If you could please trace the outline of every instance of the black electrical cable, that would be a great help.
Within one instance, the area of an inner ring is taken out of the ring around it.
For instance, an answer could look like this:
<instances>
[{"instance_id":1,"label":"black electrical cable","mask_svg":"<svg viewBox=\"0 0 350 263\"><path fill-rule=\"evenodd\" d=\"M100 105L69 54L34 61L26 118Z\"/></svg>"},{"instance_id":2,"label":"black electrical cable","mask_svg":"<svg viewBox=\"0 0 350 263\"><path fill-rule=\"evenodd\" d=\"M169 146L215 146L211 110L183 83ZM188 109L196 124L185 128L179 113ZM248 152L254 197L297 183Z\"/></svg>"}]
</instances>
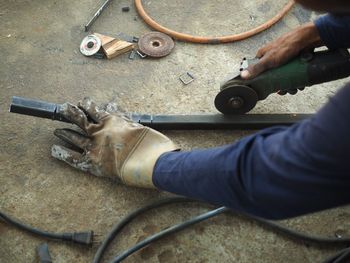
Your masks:
<instances>
[{"instance_id":1,"label":"black electrical cable","mask_svg":"<svg viewBox=\"0 0 350 263\"><path fill-rule=\"evenodd\" d=\"M0 220L4 220L3 221L20 229L41 237L55 240L68 241L85 245L92 245L93 241L93 231L80 232L66 233L56 233L44 231L25 224L11 217L4 213L5 212L0 211Z\"/></svg>"},{"instance_id":2,"label":"black electrical cable","mask_svg":"<svg viewBox=\"0 0 350 263\"><path fill-rule=\"evenodd\" d=\"M335 263L343 263L348 262L348 260L350 257L350 249L348 249L333 262Z\"/></svg>"},{"instance_id":3,"label":"black electrical cable","mask_svg":"<svg viewBox=\"0 0 350 263\"><path fill-rule=\"evenodd\" d=\"M197 200L190 199L183 197L174 197L157 201L144 207L138 209L133 212L125 217L120 223L116 224L101 245L96 253L94 258L93 263L99 263L104 253L108 246L115 237L122 229L125 226L132 220L139 215L151 209L164 205L172 203L183 202L192 202ZM246 214L241 214L240 214L256 221L261 224L270 228L278 232L286 235L293 238L301 239L306 242L310 242L322 244L350 244L350 238L331 238L315 236L304 234L281 225L272 221ZM150 243L163 237L171 233L174 233L192 224L187 223L194 219L189 220L177 225L175 231L171 231L170 233L161 231L161 232L149 237L127 250L128 252L127 254L132 251L132 253L136 252L139 249ZM211 217L222 213L220 211L217 213L210 211ZM225 212L226 211L234 212L226 208ZM127 252L125 251L120 254L122 255ZM114 257L117 258L121 255ZM144 242L148 244L142 243Z\"/></svg>"},{"instance_id":4,"label":"black electrical cable","mask_svg":"<svg viewBox=\"0 0 350 263\"><path fill-rule=\"evenodd\" d=\"M118 263L120 262L135 252L148 245L151 243L156 241L173 233L179 232L180 231L190 226L208 219L223 213L229 211L229 209L225 207L221 207L216 209L195 217L191 219L180 224L175 225L170 227L155 234L143 240L132 247L123 252L112 260L111 263Z\"/></svg>"},{"instance_id":5,"label":"black electrical cable","mask_svg":"<svg viewBox=\"0 0 350 263\"><path fill-rule=\"evenodd\" d=\"M221 208L211 211L169 228L153 235L141 241L135 245L116 256L111 263L115 263L120 262L129 256L147 245L168 235L179 231L189 226L220 214L223 212L233 211L229 209L222 206ZM350 242L350 238L331 238L314 236L306 234L301 233L297 231L290 229L272 221L257 217L246 214L241 214L260 223L271 228L272 229L277 232L282 233L290 237L295 238L301 239L305 241L321 244L345 244ZM210 217L205 218L207 214L210 214ZM201 221L197 221L198 218L203 218ZM342 252L339 256L343 256ZM348 258L350 254L345 257Z\"/></svg>"},{"instance_id":6,"label":"black electrical cable","mask_svg":"<svg viewBox=\"0 0 350 263\"><path fill-rule=\"evenodd\" d=\"M273 221L251 215L245 214L241 214L244 216L248 218L256 221L264 226L266 226L272 229L273 231L281 233L293 238L300 239L306 242L309 242L321 244L343 244L345 245L350 244L350 238L346 237L333 237L335 238L328 237L324 237L306 234L302 233L281 225Z\"/></svg>"},{"instance_id":7,"label":"black electrical cable","mask_svg":"<svg viewBox=\"0 0 350 263\"><path fill-rule=\"evenodd\" d=\"M158 200L152 203L138 209L137 209L129 214L120 221L120 222L113 226L112 230L110 231L99 247L96 253L92 262L93 263L100 263L104 253L109 245L120 231L129 223L135 218L143 213L155 208L169 204L175 203L192 202L196 202L196 200L191 199L183 197L170 197L164 199Z\"/></svg>"},{"instance_id":8,"label":"black electrical cable","mask_svg":"<svg viewBox=\"0 0 350 263\"><path fill-rule=\"evenodd\" d=\"M349 247L342 250L341 250L329 257L321 263L339 263L346 262L347 258L348 260L350 256L350 249Z\"/></svg>"},{"instance_id":9,"label":"black electrical cable","mask_svg":"<svg viewBox=\"0 0 350 263\"><path fill-rule=\"evenodd\" d=\"M139 215L150 210L167 204L189 202L195 202L196 200L183 197L172 197L170 198L162 199L138 209L129 214L118 223L112 229L100 246L97 251L94 258L93 263L99 263L104 253L108 246L118 233L129 223ZM71 242L87 245L91 245L93 242L93 231L68 233L56 233L44 231L25 224L9 216L0 210L0 220L1 220L20 229L45 238L64 241L73 241ZM138 250L151 243L194 224L205 220L220 214L231 210L225 207L221 207L198 216L182 223L168 228L147 238L115 257L113 262L119 262ZM304 234L281 225L272 221L246 214L241 214L248 218L252 219L263 225L268 227L275 231L286 235L293 238L301 239L304 241L322 244L350 244L350 238L330 238L314 236ZM350 248L346 248L337 253L326 260L322 263L339 263L344 262L350 258Z\"/></svg>"}]
</instances>

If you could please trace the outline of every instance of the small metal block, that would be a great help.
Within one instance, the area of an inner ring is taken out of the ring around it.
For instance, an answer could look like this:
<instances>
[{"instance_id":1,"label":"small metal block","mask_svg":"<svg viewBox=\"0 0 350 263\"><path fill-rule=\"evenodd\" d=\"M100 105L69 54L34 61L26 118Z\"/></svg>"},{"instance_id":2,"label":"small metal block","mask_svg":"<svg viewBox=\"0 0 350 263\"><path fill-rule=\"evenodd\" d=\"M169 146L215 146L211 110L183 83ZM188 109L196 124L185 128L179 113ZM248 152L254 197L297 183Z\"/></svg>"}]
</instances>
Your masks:
<instances>
[{"instance_id":1,"label":"small metal block","mask_svg":"<svg viewBox=\"0 0 350 263\"><path fill-rule=\"evenodd\" d=\"M136 53L135 50L132 50L129 55L129 59L132 60L136 59L135 58Z\"/></svg>"},{"instance_id":2,"label":"small metal block","mask_svg":"<svg viewBox=\"0 0 350 263\"><path fill-rule=\"evenodd\" d=\"M191 83L195 79L191 73L187 72L183 74L179 77L179 78L181 82L185 85L187 85Z\"/></svg>"},{"instance_id":3,"label":"small metal block","mask_svg":"<svg viewBox=\"0 0 350 263\"><path fill-rule=\"evenodd\" d=\"M128 6L124 6L126 7L122 7L122 11L125 12L129 12L130 11L130 7Z\"/></svg>"},{"instance_id":4,"label":"small metal block","mask_svg":"<svg viewBox=\"0 0 350 263\"><path fill-rule=\"evenodd\" d=\"M132 42L137 43L138 43L139 39L138 37L134 36L132 38Z\"/></svg>"},{"instance_id":5,"label":"small metal block","mask_svg":"<svg viewBox=\"0 0 350 263\"><path fill-rule=\"evenodd\" d=\"M98 52L95 54L91 56L98 59L102 59L106 58L105 54L104 53L99 51L100 52Z\"/></svg>"}]
</instances>

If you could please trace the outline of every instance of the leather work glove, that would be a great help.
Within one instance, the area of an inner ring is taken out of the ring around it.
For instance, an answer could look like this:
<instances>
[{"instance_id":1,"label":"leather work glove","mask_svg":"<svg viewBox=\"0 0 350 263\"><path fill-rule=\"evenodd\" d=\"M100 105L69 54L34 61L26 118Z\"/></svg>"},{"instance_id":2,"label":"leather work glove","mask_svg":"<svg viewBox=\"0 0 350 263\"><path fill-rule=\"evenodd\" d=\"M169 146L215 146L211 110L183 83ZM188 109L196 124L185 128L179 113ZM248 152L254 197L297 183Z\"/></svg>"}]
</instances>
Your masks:
<instances>
[{"instance_id":1,"label":"leather work glove","mask_svg":"<svg viewBox=\"0 0 350 263\"><path fill-rule=\"evenodd\" d=\"M53 145L51 153L53 157L63 161L75 168L99 176L120 179L123 183L134 186L150 188L154 187L152 180L152 176L154 165L161 154L178 149L172 141L164 135L152 129L132 121L126 117L120 114L111 114L98 108L89 98L86 98L76 106L66 102L61 108L60 113L68 120L82 129L85 134L69 129L56 129L54 134L61 139L81 149L81 153L62 146Z\"/></svg>"}]
</instances>

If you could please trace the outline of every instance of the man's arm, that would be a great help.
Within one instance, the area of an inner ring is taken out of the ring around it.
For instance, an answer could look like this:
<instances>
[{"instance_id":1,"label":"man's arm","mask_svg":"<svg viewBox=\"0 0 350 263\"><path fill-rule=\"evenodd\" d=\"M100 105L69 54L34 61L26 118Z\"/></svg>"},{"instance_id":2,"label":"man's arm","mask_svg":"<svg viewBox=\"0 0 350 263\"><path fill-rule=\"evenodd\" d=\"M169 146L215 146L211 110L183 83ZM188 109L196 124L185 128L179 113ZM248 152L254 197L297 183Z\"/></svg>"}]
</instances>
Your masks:
<instances>
[{"instance_id":1,"label":"man's arm","mask_svg":"<svg viewBox=\"0 0 350 263\"><path fill-rule=\"evenodd\" d=\"M234 144L218 148L185 152L172 152L163 154L157 161L153 174L153 183L157 188L174 193L203 200L220 205L224 205L239 211L246 212L259 216L276 219L286 218L345 204L350 203L350 123L348 119L350 115L350 84L332 98L314 117L290 127L276 127L263 130L253 135L249 136Z\"/></svg>"}]
</instances>

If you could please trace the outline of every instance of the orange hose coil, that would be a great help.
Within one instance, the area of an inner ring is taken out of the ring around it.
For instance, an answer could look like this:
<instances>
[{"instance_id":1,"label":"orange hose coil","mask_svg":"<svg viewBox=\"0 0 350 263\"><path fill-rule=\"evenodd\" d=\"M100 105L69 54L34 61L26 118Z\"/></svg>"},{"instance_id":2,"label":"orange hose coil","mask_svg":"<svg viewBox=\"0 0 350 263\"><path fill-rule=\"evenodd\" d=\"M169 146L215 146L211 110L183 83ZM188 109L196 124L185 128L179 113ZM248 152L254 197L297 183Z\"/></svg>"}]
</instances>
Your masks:
<instances>
[{"instance_id":1,"label":"orange hose coil","mask_svg":"<svg viewBox=\"0 0 350 263\"><path fill-rule=\"evenodd\" d=\"M207 44L214 44L227 43L246 39L263 31L269 28L283 18L290 10L295 4L294 0L290 0L274 17L262 24L248 31L237 34L224 36L212 37L195 36L183 33L178 32L165 27L159 24L155 21L148 15L144 9L142 4L142 0L135 0L135 5L138 12L145 22L147 24L154 29L160 32L162 32L178 40L186 42L198 43Z\"/></svg>"}]
</instances>

